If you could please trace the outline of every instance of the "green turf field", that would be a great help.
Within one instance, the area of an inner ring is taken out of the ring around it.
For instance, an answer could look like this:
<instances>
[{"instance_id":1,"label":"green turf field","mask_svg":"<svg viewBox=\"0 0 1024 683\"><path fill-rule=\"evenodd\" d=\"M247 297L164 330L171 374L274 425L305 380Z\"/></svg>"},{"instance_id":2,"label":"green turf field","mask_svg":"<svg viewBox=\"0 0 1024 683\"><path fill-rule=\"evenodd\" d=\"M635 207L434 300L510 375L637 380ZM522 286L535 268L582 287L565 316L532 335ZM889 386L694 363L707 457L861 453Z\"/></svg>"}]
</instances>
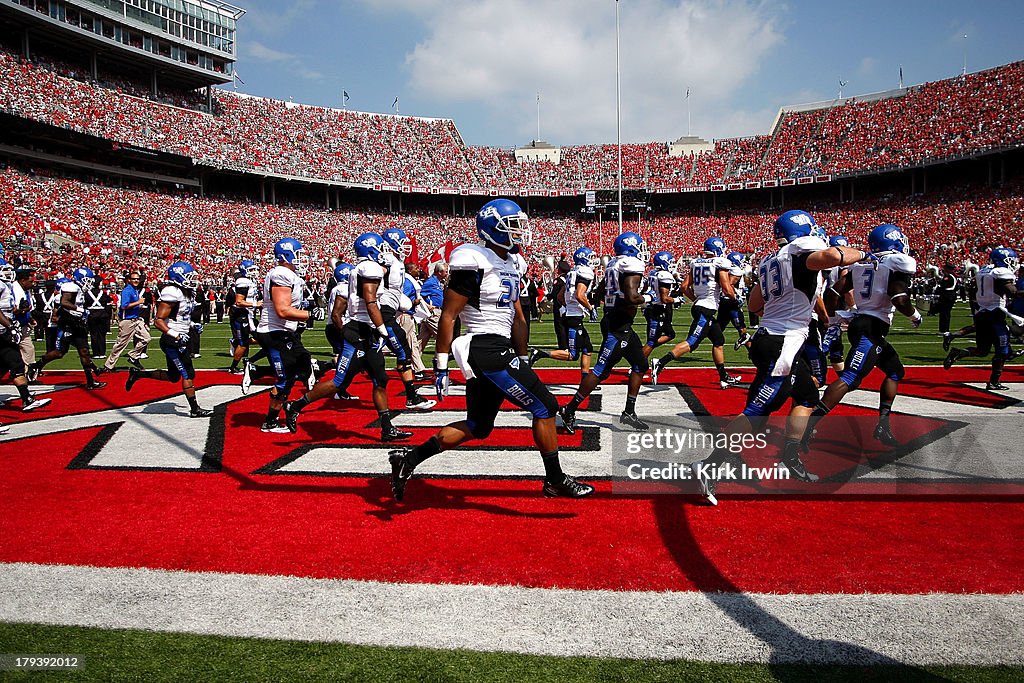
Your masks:
<instances>
[{"instance_id":1,"label":"green turf field","mask_svg":"<svg viewBox=\"0 0 1024 683\"><path fill-rule=\"evenodd\" d=\"M945 356L938 333L938 317L926 317L918 330L912 330L907 319L896 313L892 332L889 338L899 352L905 365L940 364ZM230 363L228 352L229 327L225 319L224 323L207 325L202 337L202 356L193 361L197 369L226 368ZM323 323L317 322L316 326L303 335L304 344L317 358L329 360L332 352L323 334ZM549 314L540 322L533 322L531 329L531 345L552 350L555 346L555 337ZM731 367L750 366L745 349L733 352L732 343L738 338L735 330L730 327L726 332L726 363ZM678 367L706 367L711 365L711 346L705 341L686 361L678 363ZM677 333L676 341L684 340L690 321L689 308L676 310L674 323ZM151 328L155 340L150 347L150 358L143 363L148 367L163 367L164 360L158 346L158 332ZM958 304L953 313L952 330L970 323L969 309L966 304ZM50 363L48 369L80 369L77 354L72 351L63 359ZM592 342L596 345L600 343L599 324L588 323ZM569 367L570 364L544 359L538 363L538 367ZM643 318L638 316L636 330L643 340L646 335ZM965 359L960 364L988 364L991 359ZM955 341L954 346L965 347L973 343L973 337ZM127 362L123 356L117 364L126 369ZM108 351L116 337L113 333L109 338ZM429 367L432 354L426 354L425 363ZM656 358L669 349L655 351ZM37 341L37 351L42 352L43 345Z\"/></svg>"},{"instance_id":2,"label":"green turf field","mask_svg":"<svg viewBox=\"0 0 1024 683\"><path fill-rule=\"evenodd\" d=\"M716 664L686 661L627 660L580 657L545 657L497 653L355 646L339 644L275 641L127 630L111 630L33 625L0 624L0 653L71 654L83 656L85 669L74 672L0 672L4 680L142 681L279 681L348 680L365 682L448 681L523 681L560 683L564 681L803 681L809 683L823 681L961 681L1002 683L1021 680L1024 670L1010 667L882 667L870 668L833 666Z\"/></svg>"}]
</instances>

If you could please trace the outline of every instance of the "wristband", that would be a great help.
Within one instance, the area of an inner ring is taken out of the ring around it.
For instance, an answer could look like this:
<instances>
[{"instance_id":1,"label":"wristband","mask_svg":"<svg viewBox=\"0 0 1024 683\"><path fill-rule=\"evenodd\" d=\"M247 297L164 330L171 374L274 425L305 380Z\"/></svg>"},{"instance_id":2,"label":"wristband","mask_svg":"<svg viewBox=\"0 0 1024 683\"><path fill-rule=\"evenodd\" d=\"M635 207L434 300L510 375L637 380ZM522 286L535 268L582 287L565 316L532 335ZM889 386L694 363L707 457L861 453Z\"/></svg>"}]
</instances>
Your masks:
<instances>
[{"instance_id":1,"label":"wristband","mask_svg":"<svg viewBox=\"0 0 1024 683\"><path fill-rule=\"evenodd\" d=\"M435 362L438 369L446 369L448 365L449 359L449 353L444 353L438 352L435 356Z\"/></svg>"},{"instance_id":2,"label":"wristband","mask_svg":"<svg viewBox=\"0 0 1024 683\"><path fill-rule=\"evenodd\" d=\"M649 294L644 294L643 297L643 301L646 306L652 302L652 298Z\"/></svg>"},{"instance_id":3,"label":"wristband","mask_svg":"<svg viewBox=\"0 0 1024 683\"><path fill-rule=\"evenodd\" d=\"M388 332L386 326L382 324L376 327L376 330L381 337L388 337Z\"/></svg>"},{"instance_id":4,"label":"wristband","mask_svg":"<svg viewBox=\"0 0 1024 683\"><path fill-rule=\"evenodd\" d=\"M520 362L528 365L529 364L530 356L528 355L519 355L517 357Z\"/></svg>"}]
</instances>

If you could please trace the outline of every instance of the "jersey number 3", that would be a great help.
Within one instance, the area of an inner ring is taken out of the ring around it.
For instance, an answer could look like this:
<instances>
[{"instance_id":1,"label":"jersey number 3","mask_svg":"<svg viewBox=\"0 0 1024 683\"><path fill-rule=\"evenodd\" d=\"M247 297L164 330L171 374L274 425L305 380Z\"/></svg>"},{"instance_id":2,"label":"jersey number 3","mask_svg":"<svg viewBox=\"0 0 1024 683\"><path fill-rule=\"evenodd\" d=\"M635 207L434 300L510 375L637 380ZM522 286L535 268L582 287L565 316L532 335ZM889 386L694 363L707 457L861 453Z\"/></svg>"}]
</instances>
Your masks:
<instances>
[{"instance_id":1,"label":"jersey number 3","mask_svg":"<svg viewBox=\"0 0 1024 683\"><path fill-rule=\"evenodd\" d=\"M759 269L760 279L762 287L762 295L765 303L782 294L783 288L781 269L779 262L775 257L770 257L762 261Z\"/></svg>"}]
</instances>

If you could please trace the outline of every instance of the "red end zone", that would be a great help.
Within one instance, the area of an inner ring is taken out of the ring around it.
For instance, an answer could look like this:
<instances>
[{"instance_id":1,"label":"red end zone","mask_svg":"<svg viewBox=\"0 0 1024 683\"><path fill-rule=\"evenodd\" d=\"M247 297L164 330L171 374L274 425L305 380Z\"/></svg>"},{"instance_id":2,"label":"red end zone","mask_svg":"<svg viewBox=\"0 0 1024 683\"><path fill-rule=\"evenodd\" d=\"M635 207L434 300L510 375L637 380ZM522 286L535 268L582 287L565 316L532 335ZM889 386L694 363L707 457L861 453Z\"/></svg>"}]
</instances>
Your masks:
<instances>
[{"instance_id":1,"label":"red end zone","mask_svg":"<svg viewBox=\"0 0 1024 683\"><path fill-rule=\"evenodd\" d=\"M392 502L387 478L259 474L258 470L304 445L373 443L375 415L368 404L328 403L308 412L297 435L267 435L257 431L267 404L262 394L228 404L223 415L223 452L218 471L198 472L68 469L104 430L100 426L0 443L0 495L6 503L0 521L0 561L291 575L405 582L506 584L587 589L782 592L1004 593L1024 591L1024 554L1015 541L1024 533L1024 504L1018 499L831 499L787 498L727 499L717 508L702 507L694 498L679 496L631 497L612 495L610 482L599 482L595 498L581 502L542 499L537 481L510 479L417 479L410 483L405 505ZM986 380L987 369L958 368L948 374L932 368L910 368L901 393L1000 409L1008 400L961 384ZM51 406L27 417L36 420L158 400L174 393L153 382L126 396L117 381L94 395L77 388L59 392ZM685 381L716 414L732 414L742 407L743 392L717 390L714 371L666 372L664 381ZM503 430L487 439L494 447L529 446L527 430ZM200 373L199 385L234 384L237 379L223 373ZM548 383L572 383L577 371L541 371ZM1016 367L1005 372L1004 382L1024 382L1024 373ZM0 422L17 423L20 413L0 409ZM416 429L415 443L435 430ZM356 385L353 393L366 395L369 387ZM182 417L181 430L196 424Z\"/></svg>"}]
</instances>

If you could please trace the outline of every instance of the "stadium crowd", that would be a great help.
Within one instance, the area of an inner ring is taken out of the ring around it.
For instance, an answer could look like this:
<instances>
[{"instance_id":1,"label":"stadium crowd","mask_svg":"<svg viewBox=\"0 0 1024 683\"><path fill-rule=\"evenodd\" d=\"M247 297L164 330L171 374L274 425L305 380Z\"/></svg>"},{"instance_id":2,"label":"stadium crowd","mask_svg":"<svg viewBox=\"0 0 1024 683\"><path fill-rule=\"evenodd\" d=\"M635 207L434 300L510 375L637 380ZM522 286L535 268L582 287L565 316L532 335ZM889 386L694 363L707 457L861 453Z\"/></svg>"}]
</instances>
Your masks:
<instances>
[{"instance_id":1,"label":"stadium crowd","mask_svg":"<svg viewBox=\"0 0 1024 683\"><path fill-rule=\"evenodd\" d=\"M14 115L87 133L118 142L187 156L206 164L338 182L407 187L415 191L457 192L465 188L494 189L509 195L521 190L566 191L616 187L618 155L616 145L563 146L561 162L516 163L512 150L465 146L452 120L389 115L322 108L216 90L214 115L138 96L130 86L115 81L115 87L83 80L79 72L58 62L28 61L0 50L0 103ZM630 188L700 186L734 180L761 180L823 173L839 174L907 165L970 154L1024 142L1024 61L981 72L908 88L891 97L863 101L852 97L822 108L784 113L771 136L716 141L714 153L669 158L665 143L626 144L622 146L623 185ZM187 95L164 97L169 101L189 103Z\"/></svg>"}]
</instances>

